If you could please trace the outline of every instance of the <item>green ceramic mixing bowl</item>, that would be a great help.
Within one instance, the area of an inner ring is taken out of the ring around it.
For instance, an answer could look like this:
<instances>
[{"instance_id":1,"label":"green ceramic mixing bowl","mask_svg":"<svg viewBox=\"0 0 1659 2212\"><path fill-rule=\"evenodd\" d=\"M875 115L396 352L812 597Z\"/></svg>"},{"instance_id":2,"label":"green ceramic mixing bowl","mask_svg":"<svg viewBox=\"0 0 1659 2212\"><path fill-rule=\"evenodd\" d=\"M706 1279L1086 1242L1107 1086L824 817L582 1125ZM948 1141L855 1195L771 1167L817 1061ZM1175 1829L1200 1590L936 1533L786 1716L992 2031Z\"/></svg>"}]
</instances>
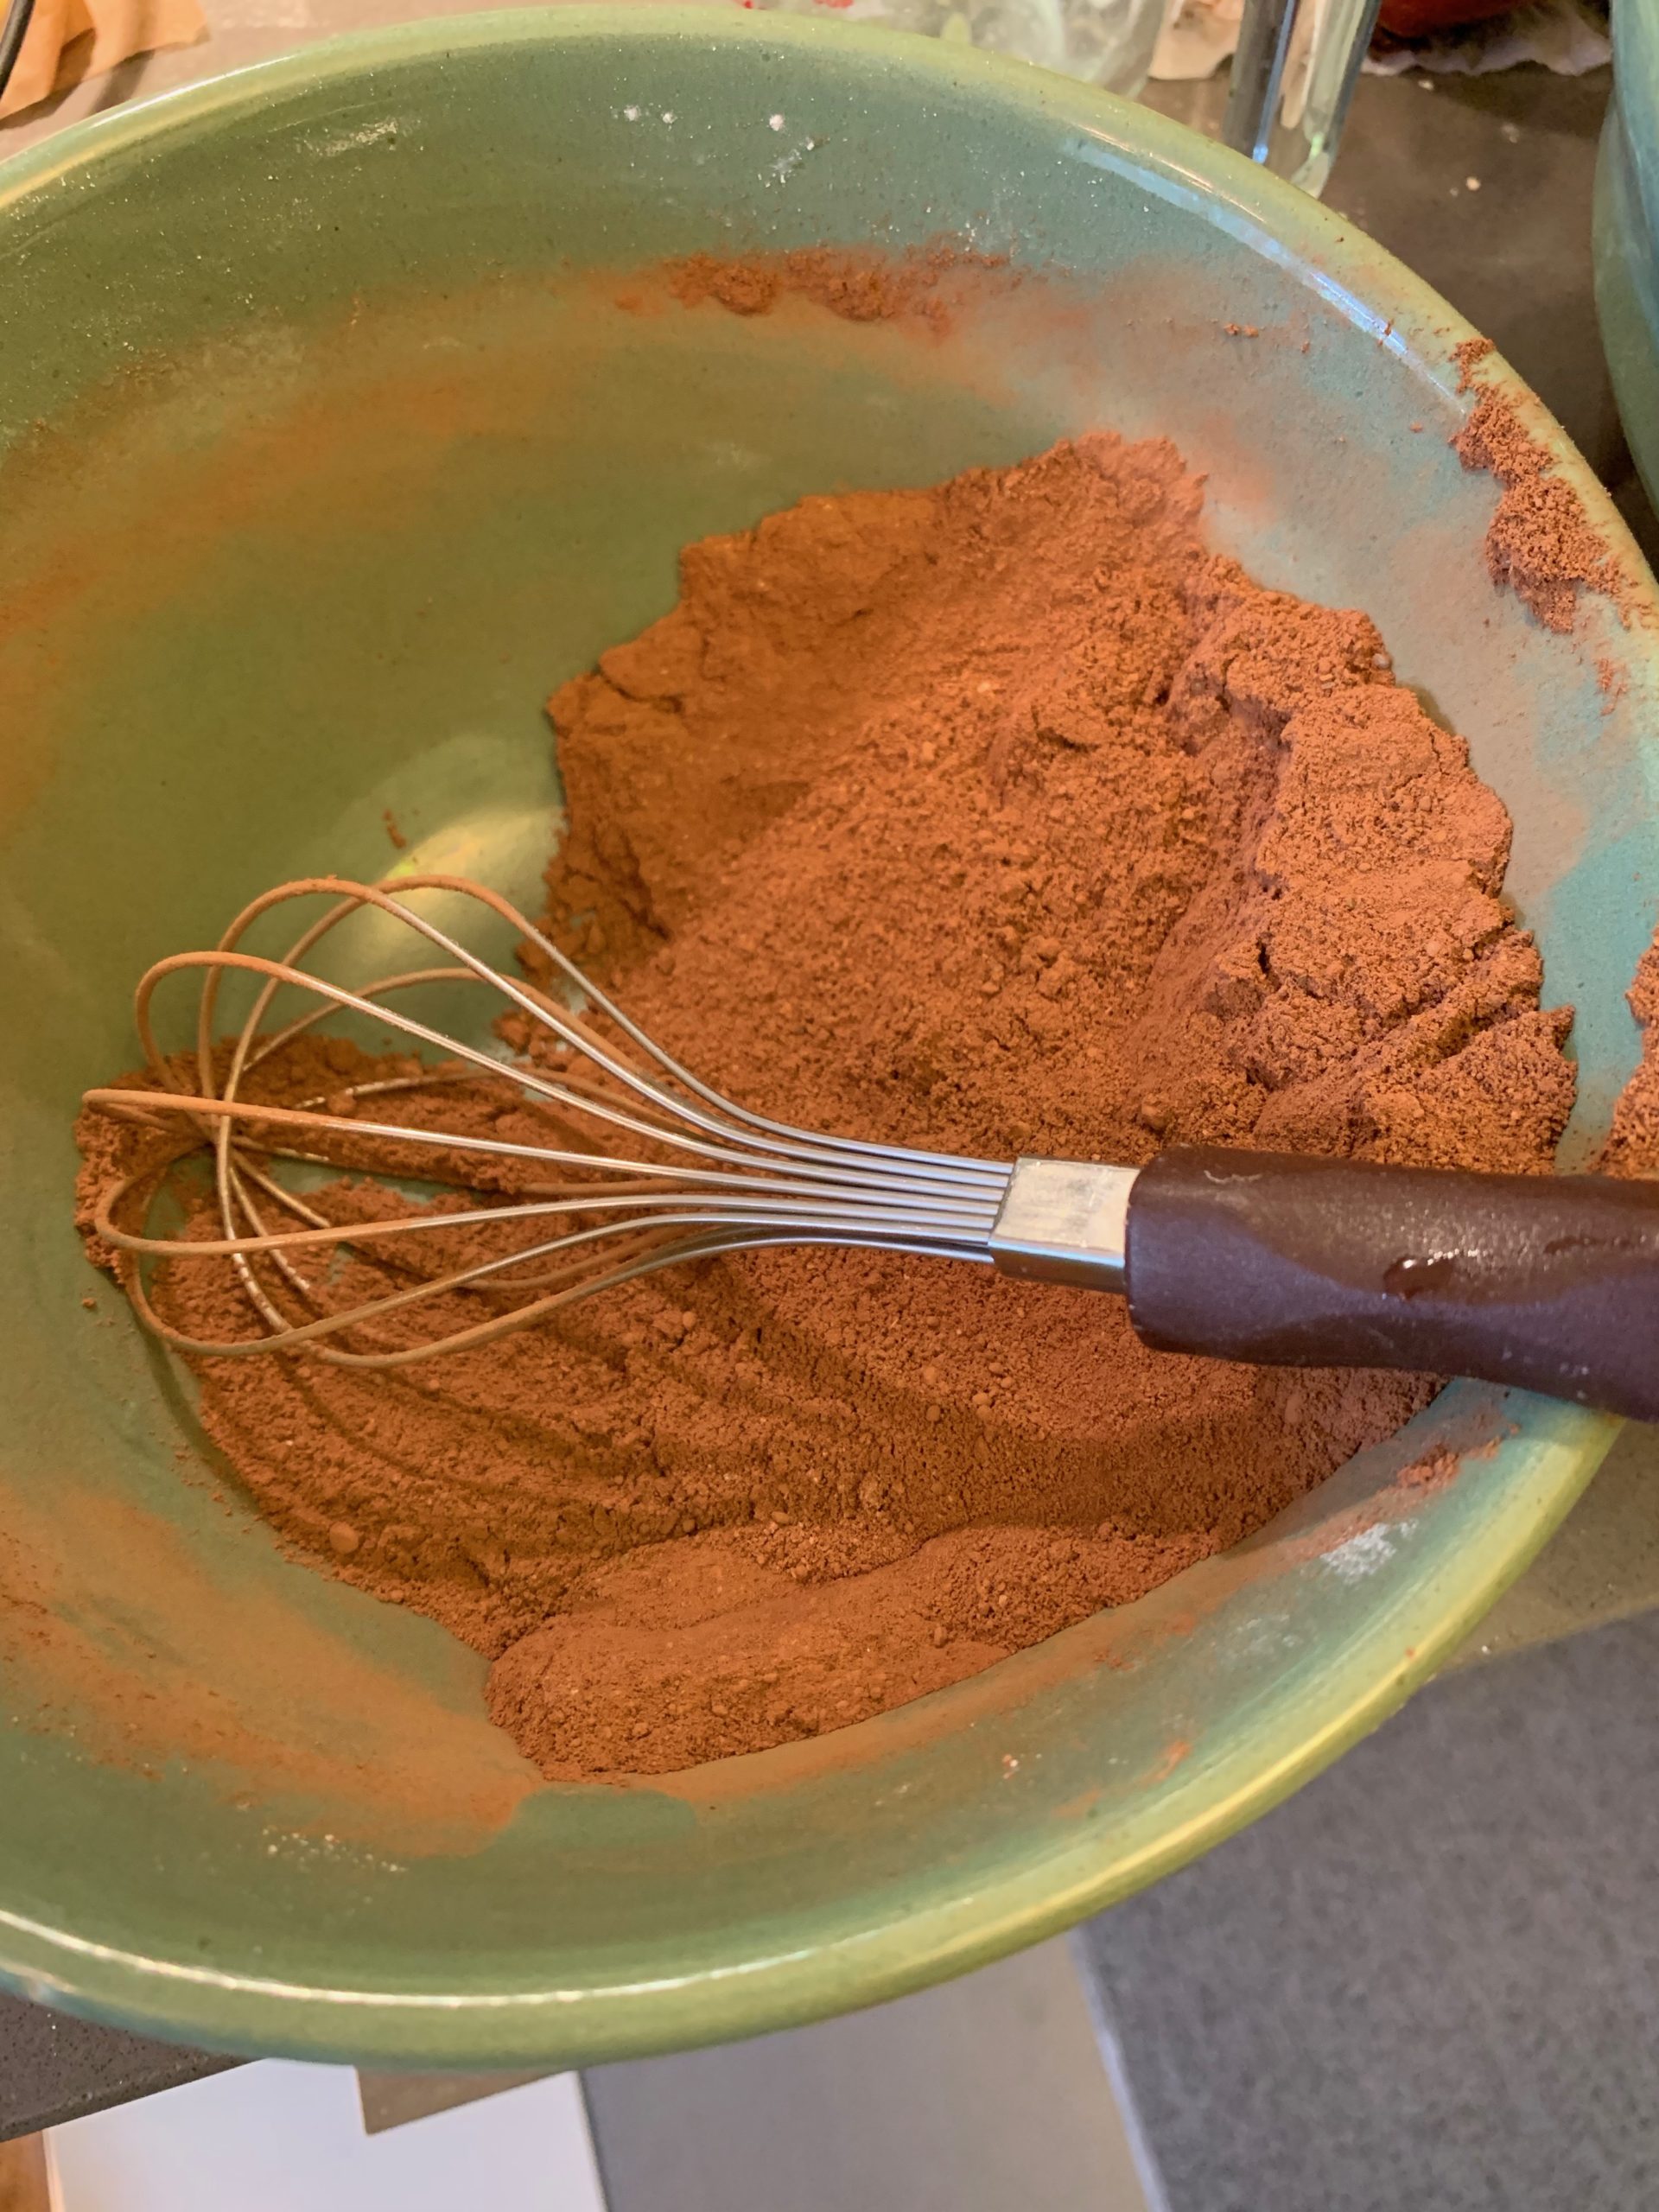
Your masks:
<instances>
[{"instance_id":1,"label":"green ceramic mixing bowl","mask_svg":"<svg viewBox=\"0 0 1659 2212\"><path fill-rule=\"evenodd\" d=\"M1212 534L1268 581L1368 611L1516 815L1512 893L1545 947L1550 995L1578 1006L1580 1153L1604 1122L1637 1042L1621 994L1654 922L1656 633L1592 601L1574 637L1545 634L1490 582L1480 552L1496 487L1458 466L1457 318L1338 217L1158 117L1028 69L925 42L722 13L572 10L424 24L325 48L72 130L0 170L0 1965L14 1986L73 2007L227 2048L449 2067L600 2060L776 2027L896 1993L1035 1940L1169 1871L1273 1804L1392 1709L1526 1562L1589 1477L1613 1425L1576 1410L1463 1385L1238 1551L955 1689L841 1735L634 1789L541 1786L482 1717L482 1663L430 1624L286 1561L200 1444L187 1390L80 1259L68 1216L76 1095L130 1060L129 988L148 960L210 938L252 891L314 868L466 867L532 896L557 794L542 703L550 687L671 603L677 547L825 487L904 485L1023 455L1083 425L1168 434L1209 477ZM949 327L683 307L641 268L690 249L926 241L947 231L1046 275L986 283ZM1634 571L1619 524L1554 426L1511 385Z\"/></svg>"},{"instance_id":2,"label":"green ceramic mixing bowl","mask_svg":"<svg viewBox=\"0 0 1659 2212\"><path fill-rule=\"evenodd\" d=\"M1619 8L1612 18L1616 95L1608 105L1599 158L1593 226L1597 305L1603 343L1624 431L1650 499L1659 498L1659 15L1651 8Z\"/></svg>"}]
</instances>

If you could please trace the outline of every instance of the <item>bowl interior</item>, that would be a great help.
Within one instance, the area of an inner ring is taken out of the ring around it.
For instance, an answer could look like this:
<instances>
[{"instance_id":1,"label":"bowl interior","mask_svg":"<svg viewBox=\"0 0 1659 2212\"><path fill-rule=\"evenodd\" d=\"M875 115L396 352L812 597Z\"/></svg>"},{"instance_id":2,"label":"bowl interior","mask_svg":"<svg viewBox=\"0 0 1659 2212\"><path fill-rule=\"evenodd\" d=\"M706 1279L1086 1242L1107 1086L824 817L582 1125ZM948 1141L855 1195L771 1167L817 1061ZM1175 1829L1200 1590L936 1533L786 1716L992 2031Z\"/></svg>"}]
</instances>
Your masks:
<instances>
[{"instance_id":1,"label":"bowl interior","mask_svg":"<svg viewBox=\"0 0 1659 2212\"><path fill-rule=\"evenodd\" d=\"M0 785L0 1160L11 1262L0 1276L0 1679L15 1726L0 1732L0 1965L22 1987L223 2045L457 2066L607 2057L774 2025L889 1993L1029 1940L1164 1872L1271 1802L1391 1707L1517 1572L1593 1468L1611 1423L1465 1385L1243 1548L959 1688L842 1735L634 1790L543 1787L481 1717L482 1664L431 1625L284 1561L201 1446L186 1389L82 1263L68 1222L75 1097L132 1058L130 987L148 960L211 938L257 889L311 869L462 868L532 900L557 799L546 693L671 603L678 546L822 489L909 484L1021 457L1070 429L1167 434L1209 478L1212 537L1266 581L1367 610L1516 815L1512 893L1546 949L1549 995L1577 1004L1583 1151L1636 1052L1622 989L1652 928L1659 836L1642 736L1659 690L1649 633L1591 602L1573 638L1546 635L1489 582L1479 546L1497 493L1453 457L1459 325L1433 296L1315 206L1157 118L1034 73L887 36L630 10L476 18L353 41L89 126L0 171L0 256L22 343L0 348L0 690L9 742ZM678 303L652 269L669 255L825 242L920 246L945 232L1032 272L967 284L949 327L851 321L798 304L753 319ZM1463 1454L1455 1479L1421 1480L1426 1454Z\"/></svg>"}]
</instances>

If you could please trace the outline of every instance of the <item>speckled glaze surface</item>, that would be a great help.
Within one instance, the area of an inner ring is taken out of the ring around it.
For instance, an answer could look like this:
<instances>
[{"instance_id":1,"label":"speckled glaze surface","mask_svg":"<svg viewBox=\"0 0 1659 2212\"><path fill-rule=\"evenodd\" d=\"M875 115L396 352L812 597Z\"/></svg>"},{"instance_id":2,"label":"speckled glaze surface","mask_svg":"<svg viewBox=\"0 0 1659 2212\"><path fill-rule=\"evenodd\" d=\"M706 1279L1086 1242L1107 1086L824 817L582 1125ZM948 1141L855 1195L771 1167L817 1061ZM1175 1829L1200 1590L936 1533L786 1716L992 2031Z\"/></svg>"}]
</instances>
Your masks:
<instances>
[{"instance_id":1,"label":"speckled glaze surface","mask_svg":"<svg viewBox=\"0 0 1659 2212\"><path fill-rule=\"evenodd\" d=\"M911 482L1023 455L1069 428L1167 433L1209 477L1212 533L1266 580L1367 610L1516 815L1512 893L1545 947L1550 995L1576 1002L1584 1097L1571 1148L1592 1143L1637 1048L1622 990L1653 925L1659 826L1650 785L1659 679L1645 580L1627 627L1597 601L1571 639L1546 635L1489 582L1479 550L1496 487L1458 466L1457 318L1340 219L1159 117L1014 64L848 28L631 9L478 17L342 42L80 128L0 169L0 686L7 740L0 789L0 1149L4 1433L0 1440L0 1964L11 1985L70 2006L222 2047L432 2068L591 2062L772 2029L894 1994L1036 1940L1170 1871L1273 1804L1392 1709L1529 1560L1595 1467L1611 1422L1464 1385L1242 1548L950 1692L839 1736L632 1790L541 1787L481 1717L482 1664L428 1624L291 1565L204 1461L187 1391L86 1274L67 1224L74 1097L129 1057L128 988L146 959L214 934L246 894L311 867L382 870L388 807L410 838L404 865L467 867L531 893L557 796L541 703L551 685L671 603L677 547L816 489ZM1041 271L935 335L792 310L757 320L681 308L616 274L690 249L928 240L950 232ZM1639 564L1598 488L1530 398L1494 363L1632 569Z\"/></svg>"}]
</instances>

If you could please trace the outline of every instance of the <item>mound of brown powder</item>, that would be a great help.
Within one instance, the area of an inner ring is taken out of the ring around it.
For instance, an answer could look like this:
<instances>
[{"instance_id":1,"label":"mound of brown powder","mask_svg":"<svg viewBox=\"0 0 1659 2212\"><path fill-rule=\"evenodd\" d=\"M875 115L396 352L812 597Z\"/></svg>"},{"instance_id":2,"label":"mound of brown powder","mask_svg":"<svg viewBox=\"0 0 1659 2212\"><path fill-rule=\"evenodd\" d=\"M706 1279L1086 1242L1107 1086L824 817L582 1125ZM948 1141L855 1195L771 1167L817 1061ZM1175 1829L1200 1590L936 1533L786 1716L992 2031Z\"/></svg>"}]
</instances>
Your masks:
<instances>
[{"instance_id":1,"label":"mound of brown powder","mask_svg":"<svg viewBox=\"0 0 1659 2212\"><path fill-rule=\"evenodd\" d=\"M684 554L677 607L552 702L573 825L550 883L558 932L674 1052L742 1101L813 1126L998 1157L1031 1151L1142 1160L1163 1141L1204 1139L1541 1171L1571 1104L1564 1014L1539 1010L1540 963L1499 899L1510 824L1451 736L1398 684L1371 624L1262 590L1200 543L1198 489L1169 448L1092 438L929 492L820 499ZM1116 1301L917 1259L806 1251L750 1255L651 1278L537 1330L427 1366L366 1376L274 1360L204 1364L201 1418L264 1511L296 1549L328 1571L432 1615L491 1658L490 1709L550 1776L653 1773L837 1727L960 1678L1237 1540L1424 1402L1429 1385L1398 1377L1260 1371L1154 1356L1137 1344ZM205 1332L254 1325L226 1269L175 1269L162 1293L174 1319ZM87 1128L89 1190L143 1140L107 1124ZM448 1095L442 1109L518 1126L501 1096ZM317 1090L318 1062L271 1069L272 1096Z\"/></svg>"}]
</instances>

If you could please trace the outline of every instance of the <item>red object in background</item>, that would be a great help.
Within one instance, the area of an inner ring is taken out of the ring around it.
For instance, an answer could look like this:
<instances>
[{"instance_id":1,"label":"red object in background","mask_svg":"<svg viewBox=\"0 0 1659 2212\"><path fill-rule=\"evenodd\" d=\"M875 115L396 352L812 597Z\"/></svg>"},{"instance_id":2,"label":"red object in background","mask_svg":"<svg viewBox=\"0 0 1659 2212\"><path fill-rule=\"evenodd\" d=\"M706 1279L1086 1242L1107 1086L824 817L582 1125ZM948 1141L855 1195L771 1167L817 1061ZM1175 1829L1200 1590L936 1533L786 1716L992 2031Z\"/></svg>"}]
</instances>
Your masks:
<instances>
[{"instance_id":1,"label":"red object in background","mask_svg":"<svg viewBox=\"0 0 1659 2212\"><path fill-rule=\"evenodd\" d=\"M1444 29L1504 14L1516 3L1516 0L1383 0L1378 27L1395 36L1410 39L1426 36Z\"/></svg>"}]
</instances>

